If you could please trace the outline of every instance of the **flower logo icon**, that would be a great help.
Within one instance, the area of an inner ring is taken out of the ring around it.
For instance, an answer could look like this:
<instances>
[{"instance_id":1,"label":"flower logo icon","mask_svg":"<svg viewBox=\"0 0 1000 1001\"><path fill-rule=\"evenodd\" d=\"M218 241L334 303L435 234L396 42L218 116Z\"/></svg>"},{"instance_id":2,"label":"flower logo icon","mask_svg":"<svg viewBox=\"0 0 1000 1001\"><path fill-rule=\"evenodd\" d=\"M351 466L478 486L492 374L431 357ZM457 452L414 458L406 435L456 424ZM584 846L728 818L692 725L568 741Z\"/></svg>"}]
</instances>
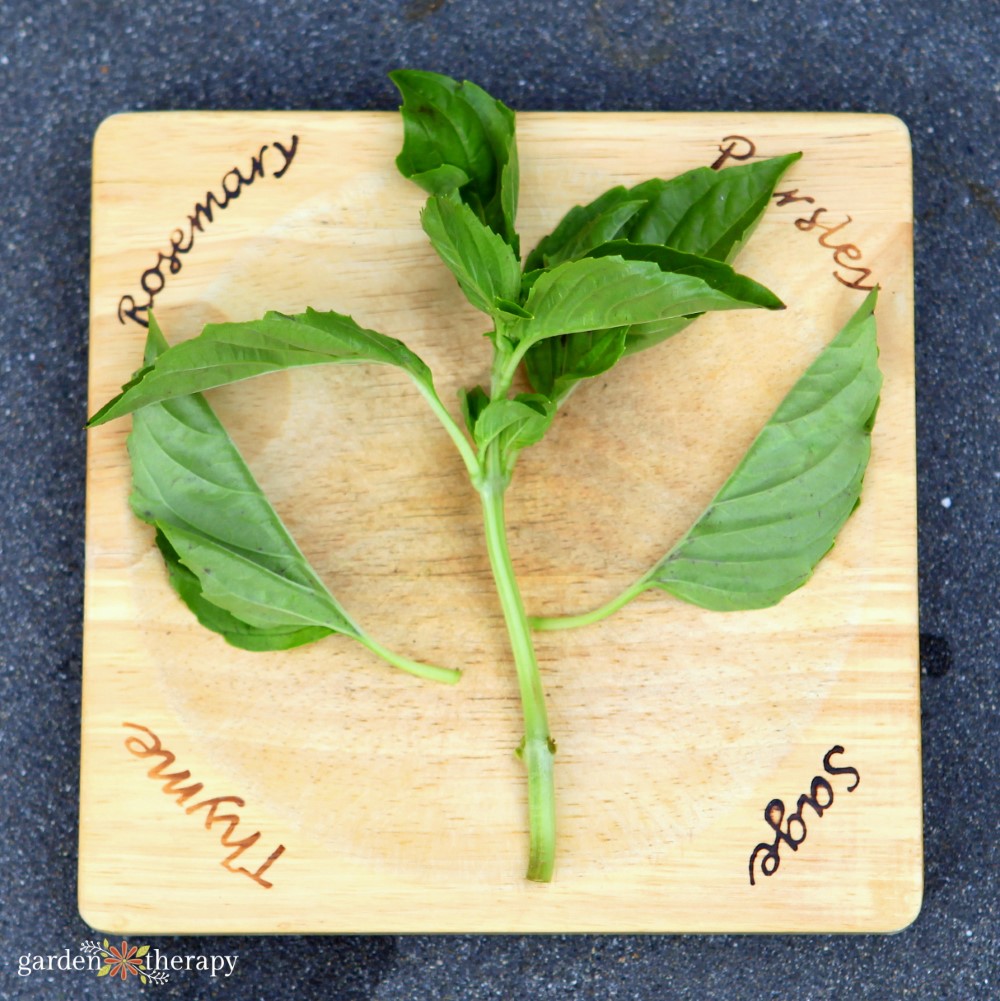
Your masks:
<instances>
[{"instance_id":1,"label":"flower logo icon","mask_svg":"<svg viewBox=\"0 0 1000 1001\"><path fill-rule=\"evenodd\" d=\"M81 943L80 949L84 954L101 956L101 965L97 972L97 977L119 978L126 981L130 976L137 977L143 985L165 983L168 979L167 974L146 968L143 958L149 951L150 945L130 946L127 940L122 940L119 946L111 945L106 937L102 943L87 941Z\"/></svg>"},{"instance_id":2,"label":"flower logo icon","mask_svg":"<svg viewBox=\"0 0 1000 1001\"><path fill-rule=\"evenodd\" d=\"M146 977L142 971L143 963L142 958L148 951L150 946L130 947L127 941L123 940L120 947L109 946L105 939L103 953L105 961L97 975L102 976L108 975L112 977L120 976L123 981L130 975L139 976L142 982L146 983Z\"/></svg>"}]
</instances>

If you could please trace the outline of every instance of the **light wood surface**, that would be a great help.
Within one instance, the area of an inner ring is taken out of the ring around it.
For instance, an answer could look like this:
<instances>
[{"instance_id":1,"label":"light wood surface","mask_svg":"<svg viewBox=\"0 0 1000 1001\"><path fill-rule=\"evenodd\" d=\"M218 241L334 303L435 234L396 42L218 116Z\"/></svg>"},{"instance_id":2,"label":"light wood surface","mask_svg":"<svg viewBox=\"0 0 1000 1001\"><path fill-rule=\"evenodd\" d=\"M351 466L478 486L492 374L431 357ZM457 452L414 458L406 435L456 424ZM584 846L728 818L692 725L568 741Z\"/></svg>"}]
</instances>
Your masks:
<instances>
[{"instance_id":1,"label":"light wood surface","mask_svg":"<svg viewBox=\"0 0 1000 1001\"><path fill-rule=\"evenodd\" d=\"M695 519L792 383L863 299L832 249L883 287L877 313L885 386L862 503L811 582L772 610L722 615L651 592L595 628L536 637L557 751L559 853L552 885L526 883L525 774L513 751L522 734L516 682L481 535L478 504L451 443L400 371L327 366L255 380L208 395L302 548L345 607L381 642L410 656L466 669L452 688L404 676L341 636L290 653L241 653L201 628L170 590L150 531L128 512L127 418L89 433L80 857L80 910L95 927L116 932L889 931L908 924L920 908L922 872L917 613L910 149L906 129L892 117L845 114L521 114L518 119L523 182L519 220L526 251L573 205L606 189L713 163L726 136L749 136L759 157L804 151L779 188L815 201L773 203L736 266L784 298L786 312L717 314L584 386L567 402L545 442L523 454L509 498L511 548L530 613L581 612L611 598L648 568ZM261 160L261 172L202 227L155 298L155 313L171 342L194 336L207 321L252 318L267 310L337 309L405 341L432 366L440 394L457 415L456 389L484 380L490 362L483 318L470 307L418 227L422 194L394 171L402 131L397 115L382 113L148 113L109 118L95 138L90 388L92 412L138 367L145 330L117 315L123 295L142 303L141 277L174 242L186 244L194 206ZM755 845L775 839L763 811L777 797L791 814L816 775L828 779L835 799L820 818L805 807L807 835L796 851L780 845L780 869L750 885L748 863ZM132 754L156 743L177 757L158 777L148 774L164 757ZM856 768L861 780L823 772L823 755L839 744L831 764ZM164 776L186 771L170 795Z\"/></svg>"}]
</instances>

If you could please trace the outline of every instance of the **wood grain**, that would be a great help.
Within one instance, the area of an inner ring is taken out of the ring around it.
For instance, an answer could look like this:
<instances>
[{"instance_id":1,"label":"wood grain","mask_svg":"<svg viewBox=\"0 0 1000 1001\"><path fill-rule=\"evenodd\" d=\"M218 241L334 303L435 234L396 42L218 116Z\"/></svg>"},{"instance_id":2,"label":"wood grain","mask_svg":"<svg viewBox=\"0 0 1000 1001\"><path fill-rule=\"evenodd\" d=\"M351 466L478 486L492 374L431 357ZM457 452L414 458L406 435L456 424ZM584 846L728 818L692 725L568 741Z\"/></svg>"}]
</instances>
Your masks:
<instances>
[{"instance_id":1,"label":"wood grain","mask_svg":"<svg viewBox=\"0 0 1000 1001\"><path fill-rule=\"evenodd\" d=\"M782 314L717 314L578 390L543 443L523 455L509 500L512 551L530 613L580 612L613 597L659 557L700 512L792 383L862 300L831 248L848 243L883 290L877 312L885 387L862 504L811 582L770 611L718 614L649 593L598 627L537 637L557 752L559 855L552 885L527 884L525 778L513 751L522 733L515 680L481 535L478 504L451 444L401 372L370 367L305 369L216 391L209 396L304 551L347 609L380 641L411 656L466 669L453 689L403 676L339 636L291 653L245 654L201 629L170 591L149 530L128 512L127 419L95 430L89 436L80 853L80 910L93 926L118 932L887 931L906 925L919 910L922 872L917 614L910 150L905 128L892 117L850 114L520 114L522 244L528 249L572 206L608 188L713 162L726 135L752 137L759 157L804 150L780 188L815 201L774 202L737 265L790 304ZM485 328L419 230L420 192L394 172L401 131L397 115L377 113L154 113L116 116L100 127L94 151L90 404L95 411L139 365L144 330L118 314L122 295L142 302L141 276L190 231L188 217L233 168L260 174L202 226L155 298L156 315L171 342L192 336L209 320L253 318L267 309L335 308L405 341L430 364L445 402L488 373ZM776 797L792 812L834 745L861 776L828 775L835 799L820 819L806 809L807 836L795 852L782 847L779 871L750 885L747 861L756 844L774 839L763 810ZM157 777L147 773L164 759L129 753L154 739L124 723L145 726L177 759ZM261 835L228 865L233 842ZM283 845L262 879L249 876ZM164 776L185 771L169 796ZM295 157L279 170L295 134Z\"/></svg>"}]
</instances>

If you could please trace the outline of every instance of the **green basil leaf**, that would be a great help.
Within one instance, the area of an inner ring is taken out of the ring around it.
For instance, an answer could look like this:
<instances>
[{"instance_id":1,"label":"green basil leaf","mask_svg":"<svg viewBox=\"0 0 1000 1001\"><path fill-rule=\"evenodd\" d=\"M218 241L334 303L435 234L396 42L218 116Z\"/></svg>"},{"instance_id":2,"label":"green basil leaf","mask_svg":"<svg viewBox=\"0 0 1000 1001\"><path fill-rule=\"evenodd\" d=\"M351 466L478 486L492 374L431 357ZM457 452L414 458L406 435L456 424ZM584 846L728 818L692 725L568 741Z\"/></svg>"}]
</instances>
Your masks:
<instances>
[{"instance_id":1,"label":"green basil leaf","mask_svg":"<svg viewBox=\"0 0 1000 1001\"><path fill-rule=\"evenodd\" d=\"M482 454L493 439L500 439L500 448L508 472L512 467L514 458L519 451L541 440L555 415L555 405L548 398L535 394L519 394L512 399L501 398L491 401L479 414L474 427L473 434Z\"/></svg>"},{"instance_id":2,"label":"green basil leaf","mask_svg":"<svg viewBox=\"0 0 1000 1001\"><path fill-rule=\"evenodd\" d=\"M324 627L277 627L266 629L249 625L205 598L198 577L180 562L180 558L163 533L157 528L156 543L164 559L170 583L173 589L195 615L201 625L221 635L229 644L246 650L258 652L290 649L331 635L332 630Z\"/></svg>"},{"instance_id":3,"label":"green basil leaf","mask_svg":"<svg viewBox=\"0 0 1000 1001\"><path fill-rule=\"evenodd\" d=\"M525 319L531 319L534 317L517 302L508 299L498 298L495 303L498 311L503 314L507 314L501 319L510 319L511 317Z\"/></svg>"},{"instance_id":4,"label":"green basil leaf","mask_svg":"<svg viewBox=\"0 0 1000 1001\"><path fill-rule=\"evenodd\" d=\"M238 541L209 535L200 525L190 528L178 523L168 523L165 517L158 517L155 522L183 563L197 576L204 598L250 625L267 630L291 628L320 627L359 639L360 633L312 571L300 553L291 553L286 547L275 553L243 547L251 534L264 535L264 531L250 534L242 523ZM211 492L213 504L219 495Z\"/></svg>"},{"instance_id":5,"label":"green basil leaf","mask_svg":"<svg viewBox=\"0 0 1000 1001\"><path fill-rule=\"evenodd\" d=\"M461 672L417 662L384 648L352 622L306 560L250 472L228 434L203 396L194 394L164 400L136 411L128 444L134 484L130 504L137 517L153 525L174 588L203 624L218 632L232 644L252 651L286 649L334 633L350 636L394 666L424 678L454 684ZM169 350L154 317L150 315L145 361L148 370Z\"/></svg>"},{"instance_id":6,"label":"green basil leaf","mask_svg":"<svg viewBox=\"0 0 1000 1001\"><path fill-rule=\"evenodd\" d=\"M715 260L657 245L635 244L622 240L617 240L591 250L590 256L620 256L626 259L654 261L663 271L679 274L687 274L705 281L711 287L745 303L761 308L776 310L785 308L784 303L767 288L747 277L736 273L730 266ZM654 346L681 331L696 317L675 317L629 327L626 335L624 355L630 355Z\"/></svg>"},{"instance_id":7,"label":"green basil leaf","mask_svg":"<svg viewBox=\"0 0 1000 1001\"><path fill-rule=\"evenodd\" d=\"M564 399L578 381L604 372L621 357L651 347L684 329L694 317L682 315L627 326L619 330L565 334L535 343L525 355L525 365L531 384L537 391L557 400ZM587 257L617 257L654 263L664 272L698 278L710 287L744 304L779 310L785 306L772 292L720 262L657 245L634 244L624 240L615 240L591 249Z\"/></svg>"},{"instance_id":8,"label":"green basil leaf","mask_svg":"<svg viewBox=\"0 0 1000 1001\"><path fill-rule=\"evenodd\" d=\"M362 328L349 317L333 312L322 313L310 309L304 314L289 316L271 312L261 320L207 325L199 336L167 349L124 386L122 392L102 408L87 422L90 428L156 402L196 393L251 377L298 366L333 362L350 363L369 362L392 365L405 369L421 387L432 387L431 373L423 361L398 340Z\"/></svg>"},{"instance_id":9,"label":"green basil leaf","mask_svg":"<svg viewBox=\"0 0 1000 1001\"><path fill-rule=\"evenodd\" d=\"M687 211L712 189L718 181L720 173L707 167L697 167L670 179L652 178L632 188L628 193L630 197L643 200L646 206L632 222L625 237L639 243L665 245Z\"/></svg>"},{"instance_id":10,"label":"green basil leaf","mask_svg":"<svg viewBox=\"0 0 1000 1001\"><path fill-rule=\"evenodd\" d=\"M530 292L534 285L541 276L546 273L547 269L543 268L537 268L532 270L525 270L522 275L521 280L520 297L522 302L526 300Z\"/></svg>"},{"instance_id":11,"label":"green basil leaf","mask_svg":"<svg viewBox=\"0 0 1000 1001\"><path fill-rule=\"evenodd\" d=\"M489 396L481 386L477 385L468 390L463 388L459 390L460 405L465 424L471 434L474 434L476 421L489 403Z\"/></svg>"},{"instance_id":12,"label":"green basil leaf","mask_svg":"<svg viewBox=\"0 0 1000 1001\"><path fill-rule=\"evenodd\" d=\"M628 327L619 327L597 332L589 331L547 338L534 344L525 355L525 367L532 387L539 393L556 402L563 400L580 380L596 376L610 369L622 356L625 350Z\"/></svg>"},{"instance_id":13,"label":"green basil leaf","mask_svg":"<svg viewBox=\"0 0 1000 1001\"><path fill-rule=\"evenodd\" d=\"M626 225L647 204L642 199L630 199L627 189L619 187L609 190L587 206L576 206L570 210L552 233L543 239L525 261L525 271L546 268L585 256L594 248L617 238L623 231Z\"/></svg>"},{"instance_id":14,"label":"green basil leaf","mask_svg":"<svg viewBox=\"0 0 1000 1001\"><path fill-rule=\"evenodd\" d=\"M518 154L515 137L516 121L514 111L473 83L466 81L460 88L463 95L476 112L485 131L500 171L500 181L499 190L487 204L484 215L488 224L505 239L512 249L516 259L520 258L519 239L515 229L520 183Z\"/></svg>"},{"instance_id":15,"label":"green basil leaf","mask_svg":"<svg viewBox=\"0 0 1000 1001\"><path fill-rule=\"evenodd\" d=\"M433 195L447 195L455 191L477 217L502 237L518 257L518 241L515 229L518 183L518 162L515 139L515 115L509 108L469 81L458 82L444 75L423 71L401 70L389 74L403 97L404 144L396 162L401 173Z\"/></svg>"},{"instance_id":16,"label":"green basil leaf","mask_svg":"<svg viewBox=\"0 0 1000 1001\"><path fill-rule=\"evenodd\" d=\"M429 198L421 215L421 222L434 248L455 277L470 303L483 312L495 316L498 310L497 301L517 300L520 286L520 269L518 261L510 247L500 236L480 221L468 206L452 199L438 196Z\"/></svg>"},{"instance_id":17,"label":"green basil leaf","mask_svg":"<svg viewBox=\"0 0 1000 1001\"><path fill-rule=\"evenodd\" d=\"M633 243L625 240L615 240L596 247L589 251L587 256L596 257L619 256L626 260L652 261L664 272L689 275L700 279L712 288L744 303L767 309L778 310L785 308L784 303L770 290L749 278L734 271L732 267L716 260L664 246Z\"/></svg>"},{"instance_id":18,"label":"green basil leaf","mask_svg":"<svg viewBox=\"0 0 1000 1001\"><path fill-rule=\"evenodd\" d=\"M295 632L306 628L360 637L360 632L316 575L254 479L235 446L207 402L197 394L167 400L136 412L128 442L134 482L129 504L138 517L156 527L180 563L196 578L201 595L194 603L209 602L253 629ZM145 363L152 366L169 351L155 320L151 317ZM190 582L182 581L189 596L194 597Z\"/></svg>"},{"instance_id":19,"label":"green basil leaf","mask_svg":"<svg viewBox=\"0 0 1000 1001\"><path fill-rule=\"evenodd\" d=\"M520 239L515 227L518 206L519 186L519 158L512 127L505 160L501 169L500 212L503 227L501 234L510 246L516 258L520 260Z\"/></svg>"},{"instance_id":20,"label":"green basil leaf","mask_svg":"<svg viewBox=\"0 0 1000 1001\"><path fill-rule=\"evenodd\" d=\"M731 261L761 218L780 176L802 155L794 154L717 170L701 166L668 180L654 178L628 189L621 187L612 188L587 205L572 207L549 236L545 237L526 259L525 272L584 255L602 242L623 238L633 243L665 246L721 261ZM603 239L585 246L588 227L607 232ZM618 231L612 232L615 211L627 212Z\"/></svg>"},{"instance_id":21,"label":"green basil leaf","mask_svg":"<svg viewBox=\"0 0 1000 1001\"><path fill-rule=\"evenodd\" d=\"M801 152L715 171L708 168L698 168L669 181L650 181L632 190L631 197L645 197L648 201L647 208L635 218L632 226L623 235L632 242L667 245L676 249L722 261L731 261L750 235L766 209L778 181L789 166L801 157Z\"/></svg>"},{"instance_id":22,"label":"green basil leaf","mask_svg":"<svg viewBox=\"0 0 1000 1001\"><path fill-rule=\"evenodd\" d=\"M443 164L435 168L419 173L411 173L407 177L433 196L449 197L469 181L468 175L462 170L449 164Z\"/></svg>"},{"instance_id":23,"label":"green basil leaf","mask_svg":"<svg viewBox=\"0 0 1000 1001\"><path fill-rule=\"evenodd\" d=\"M518 320L510 324L507 335L522 345L530 345L545 338L582 331L598 331L616 327L647 323L712 310L741 308L757 304L737 299L693 276L663 272L654 261L626 261L618 255L567 262L541 274L532 287L524 307L534 315L532 320Z\"/></svg>"},{"instance_id":24,"label":"green basil leaf","mask_svg":"<svg viewBox=\"0 0 1000 1001\"><path fill-rule=\"evenodd\" d=\"M715 611L769 607L806 582L857 504L870 454L870 435L881 387L874 310L877 293L872 292L845 326L796 383L704 513L681 540L645 578L647 587L658 587L686 601Z\"/></svg>"}]
</instances>

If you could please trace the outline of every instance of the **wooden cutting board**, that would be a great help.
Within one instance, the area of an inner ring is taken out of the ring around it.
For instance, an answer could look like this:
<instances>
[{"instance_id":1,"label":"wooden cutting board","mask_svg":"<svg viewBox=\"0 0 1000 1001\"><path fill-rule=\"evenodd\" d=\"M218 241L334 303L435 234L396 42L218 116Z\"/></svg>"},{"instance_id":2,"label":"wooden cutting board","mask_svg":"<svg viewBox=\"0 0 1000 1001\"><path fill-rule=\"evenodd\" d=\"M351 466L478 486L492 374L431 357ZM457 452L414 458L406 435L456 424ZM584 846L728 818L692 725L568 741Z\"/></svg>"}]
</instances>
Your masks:
<instances>
[{"instance_id":1,"label":"wooden cutting board","mask_svg":"<svg viewBox=\"0 0 1000 1001\"><path fill-rule=\"evenodd\" d=\"M128 512L127 418L89 433L80 858L80 910L91 925L115 932L437 932L888 931L905 926L920 909L922 873L915 487L911 171L908 132L896 118L856 114L522 114L518 117L523 180L519 223L527 250L570 208L612 187L736 158L802 151L737 266L785 299L787 311L707 315L677 338L585 385L567 402L545 442L523 454L509 498L510 543L530 614L581 612L610 599L656 561L699 514L790 386L876 284L884 392L862 504L809 584L771 610L714 614L650 592L599 626L536 638L557 752L559 853L552 885L526 883L525 774L514 753L522 732L514 672L483 546L477 499L448 438L399 370L327 366L255 380L208 395L307 556L351 614L386 645L410 656L466 669L457 687L422 682L391 669L342 636L287 653L242 653L200 627L170 590L150 530ZM94 155L90 408L95 411L139 365L149 298L169 341L193 337L207 321L250 319L268 310L336 309L406 342L433 367L441 396L457 415L457 389L484 380L490 363L485 328L419 229L422 194L394 170L402 129L395 113L137 113L110 118L97 133Z\"/></svg>"}]
</instances>

